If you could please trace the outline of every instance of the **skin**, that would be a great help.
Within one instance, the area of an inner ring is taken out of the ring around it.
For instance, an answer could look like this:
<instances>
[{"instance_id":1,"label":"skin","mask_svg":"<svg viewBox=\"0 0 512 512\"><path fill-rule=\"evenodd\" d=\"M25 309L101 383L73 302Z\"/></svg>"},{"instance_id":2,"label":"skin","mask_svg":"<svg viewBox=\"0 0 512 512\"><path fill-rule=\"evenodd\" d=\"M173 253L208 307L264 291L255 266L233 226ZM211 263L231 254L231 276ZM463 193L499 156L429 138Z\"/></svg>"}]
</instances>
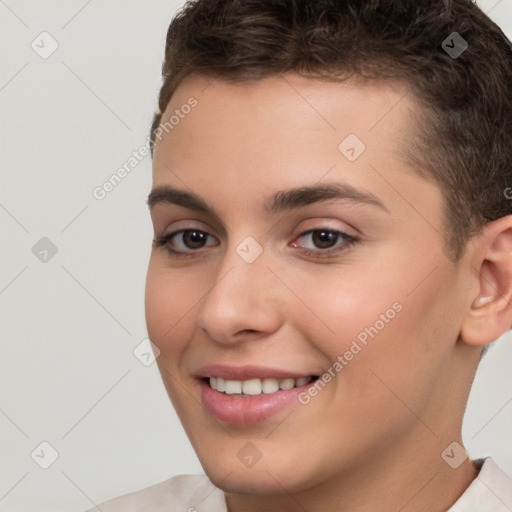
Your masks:
<instances>
[{"instance_id":1,"label":"skin","mask_svg":"<svg viewBox=\"0 0 512 512\"><path fill-rule=\"evenodd\" d=\"M162 118L166 120L193 95L199 104L156 144L154 153L153 186L168 185L197 194L215 209L215 217L172 204L158 203L150 209L156 238L179 229L197 229L210 234L203 247L187 245L180 234L169 244L176 250L195 252L192 257L172 258L164 247L153 247L147 275L146 314L149 337L161 352L157 361L164 385L207 476L225 492L229 512L276 511L445 511L457 500L478 473L469 458L453 470L440 455L453 441L462 445L461 428L464 409L483 345L499 337L511 325L512 216L490 223L469 243L463 259L453 263L444 250L442 197L440 188L415 174L397 149L414 127L411 114L418 106L400 83L337 84L307 79L291 73L240 85L191 75L179 86ZM263 422L240 427L215 420L203 406L194 372L207 363L256 364L321 375L350 347L353 340L397 302L403 307L307 405L297 403ZM264 199L280 190L326 182L342 182L375 195L386 208L345 200L330 200L275 215L263 211ZM323 247L304 231L325 228L340 230L360 238L349 246L342 237ZM338 144L351 132L365 143L367 149L352 163L338 149ZM245 262L235 249L248 235L257 240L264 252L252 263ZM261 459L248 469L236 454L249 441L261 452ZM345 247L328 258L304 255L304 250L331 251Z\"/></svg>"}]
</instances>

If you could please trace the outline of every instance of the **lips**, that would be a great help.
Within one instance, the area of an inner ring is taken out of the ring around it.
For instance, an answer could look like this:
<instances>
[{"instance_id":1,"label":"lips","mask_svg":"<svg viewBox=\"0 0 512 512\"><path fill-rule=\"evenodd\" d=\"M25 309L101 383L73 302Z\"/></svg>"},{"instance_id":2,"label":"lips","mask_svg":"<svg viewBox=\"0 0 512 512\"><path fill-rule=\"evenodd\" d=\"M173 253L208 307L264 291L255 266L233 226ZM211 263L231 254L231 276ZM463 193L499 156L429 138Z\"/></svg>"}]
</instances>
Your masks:
<instances>
[{"instance_id":1,"label":"lips","mask_svg":"<svg viewBox=\"0 0 512 512\"><path fill-rule=\"evenodd\" d=\"M292 372L287 370L266 367L250 366L243 366L235 367L223 365L208 365L197 371L195 375L198 378L202 403L211 415L220 421L232 424L244 425L262 422L298 402L298 396L314 383L315 373ZM255 383L256 379L263 383L267 381L288 382L283 388L275 389L268 389L259 393L249 394L243 393L243 385L247 382ZM221 391L217 390L220 381L231 389ZM210 378L213 385L210 387Z\"/></svg>"}]
</instances>

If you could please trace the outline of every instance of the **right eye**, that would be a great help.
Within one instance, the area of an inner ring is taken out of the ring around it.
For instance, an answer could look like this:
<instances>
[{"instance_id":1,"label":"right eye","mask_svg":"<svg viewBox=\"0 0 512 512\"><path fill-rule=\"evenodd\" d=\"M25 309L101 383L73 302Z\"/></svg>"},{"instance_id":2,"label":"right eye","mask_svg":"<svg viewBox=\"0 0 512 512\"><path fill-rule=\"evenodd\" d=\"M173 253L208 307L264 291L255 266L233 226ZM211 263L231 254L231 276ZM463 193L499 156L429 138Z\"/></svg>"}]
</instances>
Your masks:
<instances>
[{"instance_id":1,"label":"right eye","mask_svg":"<svg viewBox=\"0 0 512 512\"><path fill-rule=\"evenodd\" d=\"M184 257L193 256L197 253L204 252L197 249L200 249L205 246L205 243L209 237L213 237L207 233L197 229L186 229L173 232L153 240L153 243L155 247L165 246L168 252L171 257ZM177 241L181 241L182 247L177 250L171 246L176 244L175 237Z\"/></svg>"}]
</instances>

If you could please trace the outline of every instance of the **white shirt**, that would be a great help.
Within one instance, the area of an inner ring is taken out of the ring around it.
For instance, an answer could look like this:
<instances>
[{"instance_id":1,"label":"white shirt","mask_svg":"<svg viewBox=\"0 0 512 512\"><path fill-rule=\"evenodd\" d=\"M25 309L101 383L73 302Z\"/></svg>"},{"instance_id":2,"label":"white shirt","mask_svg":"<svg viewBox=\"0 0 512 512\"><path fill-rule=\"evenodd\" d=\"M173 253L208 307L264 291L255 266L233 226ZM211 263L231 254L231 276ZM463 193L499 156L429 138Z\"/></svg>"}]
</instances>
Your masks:
<instances>
[{"instance_id":1,"label":"white shirt","mask_svg":"<svg viewBox=\"0 0 512 512\"><path fill-rule=\"evenodd\" d=\"M205 475L179 475L138 491L123 495L105 502L85 512L95 512L99 510L103 512L228 512L223 491L214 486ZM512 512L512 479L499 468L491 457L474 461L475 465L480 469L479 473L456 503L447 512Z\"/></svg>"}]
</instances>

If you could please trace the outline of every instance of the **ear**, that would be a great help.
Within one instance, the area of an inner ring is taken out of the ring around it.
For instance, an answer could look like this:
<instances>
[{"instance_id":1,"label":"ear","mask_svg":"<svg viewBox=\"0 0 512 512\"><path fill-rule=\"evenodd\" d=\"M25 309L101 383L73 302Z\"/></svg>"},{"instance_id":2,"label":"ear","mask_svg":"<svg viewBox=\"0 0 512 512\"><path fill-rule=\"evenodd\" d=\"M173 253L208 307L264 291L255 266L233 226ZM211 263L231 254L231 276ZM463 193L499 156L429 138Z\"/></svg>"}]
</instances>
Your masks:
<instances>
[{"instance_id":1,"label":"ear","mask_svg":"<svg viewBox=\"0 0 512 512\"><path fill-rule=\"evenodd\" d=\"M485 345L497 339L508 330L512 323L512 215L508 215L486 225L481 232L471 243L471 265L472 275L471 289L476 290L471 297L471 304L461 327L461 340L471 345Z\"/></svg>"}]
</instances>

